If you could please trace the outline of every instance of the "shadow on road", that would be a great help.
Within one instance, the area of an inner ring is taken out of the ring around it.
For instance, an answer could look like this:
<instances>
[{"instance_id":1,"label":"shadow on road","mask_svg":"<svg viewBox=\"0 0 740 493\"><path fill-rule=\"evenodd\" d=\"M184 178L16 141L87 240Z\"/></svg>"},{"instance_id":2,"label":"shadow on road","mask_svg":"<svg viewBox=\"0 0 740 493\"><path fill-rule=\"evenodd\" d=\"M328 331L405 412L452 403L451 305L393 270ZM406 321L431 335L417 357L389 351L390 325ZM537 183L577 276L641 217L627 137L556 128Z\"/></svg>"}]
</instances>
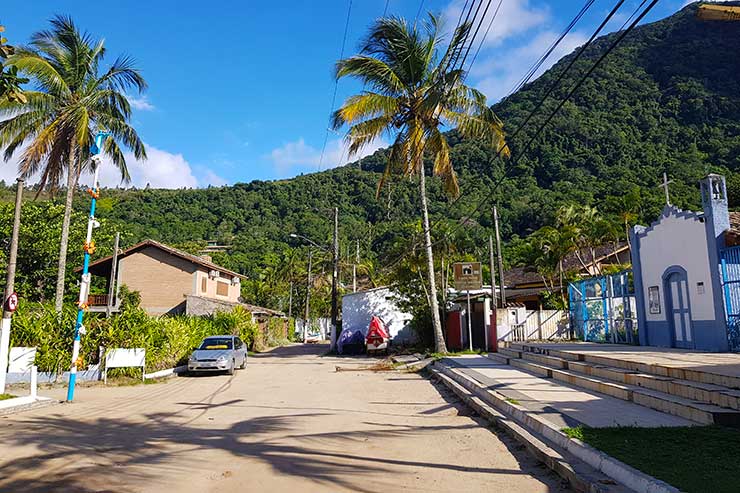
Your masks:
<instances>
[{"instance_id":1,"label":"shadow on road","mask_svg":"<svg viewBox=\"0 0 740 493\"><path fill-rule=\"evenodd\" d=\"M3 467L0 485L2 491L22 491L31 493L53 491L71 491L87 493L106 491L94 486L94 478L120 471L121 479L127 487L161 477L161 469L187 468L187 461L179 456L185 452L212 449L224 450L236 457L247 457L263 461L280 474L308 478L330 489L340 487L366 492L351 479L355 474L390 473L388 465L409 467L415 470L429 468L496 474L526 474L519 470L471 467L442 463L365 457L353 454L314 449L309 444L329 440L335 441L340 448L342 442L371 438L382 438L442 432L467 426L439 426L383 425L377 430L360 430L353 432L297 433L296 420L335 413L290 414L253 418L237 422L225 429L214 427L193 426L174 421L171 414L148 414L146 422L101 418L90 423L63 417L30 418L22 422L22 433L0 433L0 440L10 446L36 444L40 450L35 456L15 459ZM49 466L46 462L62 458L68 464L78 464L75 468L67 468L32 479L12 480L27 471ZM122 486L114 486L110 491L122 491ZM174 454L172 444L177 444L180 448ZM280 434L279 438L268 438L269 434Z\"/></svg>"},{"instance_id":2,"label":"shadow on road","mask_svg":"<svg viewBox=\"0 0 740 493\"><path fill-rule=\"evenodd\" d=\"M302 357L314 355L317 356L321 356L329 351L329 344L308 344L296 343L285 346L278 347L267 351L250 355L250 358L262 359L265 358L283 358Z\"/></svg>"}]
</instances>

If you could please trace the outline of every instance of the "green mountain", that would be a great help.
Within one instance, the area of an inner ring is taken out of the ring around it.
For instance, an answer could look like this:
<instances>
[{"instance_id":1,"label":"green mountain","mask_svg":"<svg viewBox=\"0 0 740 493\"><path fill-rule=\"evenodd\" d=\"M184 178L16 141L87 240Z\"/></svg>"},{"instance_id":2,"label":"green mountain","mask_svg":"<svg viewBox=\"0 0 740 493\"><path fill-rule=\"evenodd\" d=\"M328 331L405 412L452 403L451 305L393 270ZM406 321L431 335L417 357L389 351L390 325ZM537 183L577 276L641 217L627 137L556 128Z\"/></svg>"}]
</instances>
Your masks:
<instances>
[{"instance_id":1,"label":"green mountain","mask_svg":"<svg viewBox=\"0 0 740 493\"><path fill-rule=\"evenodd\" d=\"M456 231L456 249L483 259L491 224L489 206L498 201L502 214L504 239L521 237L553 221L557 206L568 203L588 204L615 218L627 207L635 209L642 222L654 217L662 207L662 192L657 186L665 171L675 182L671 189L673 203L683 208L699 208L698 180L709 171L727 174L731 205L740 207L740 56L740 22L707 22L696 19L696 3L670 17L635 29L606 59L520 159L503 162L483 145L451 136L453 162L459 172L463 197L454 203L444 196L436 179L430 184L432 222L445 221L434 232L437 237L483 202L484 206ZM360 161L337 169L271 182L257 181L225 187L191 190L105 190L97 214L124 225L130 232L128 244L147 237L176 244L213 239L232 245L231 256L218 259L232 268L257 277L265 266L280 267L280 254L289 246L289 233L298 232L322 242L331 238L329 207L339 206L343 250L360 239L363 258L371 258L380 267L389 265L408 243L419 213L414 184L400 176L391 191L384 190L376 200L376 184L386 153L382 150ZM540 78L494 106L510 133L521 123L574 54L559 61ZM516 156L549 112L615 39L616 33L599 38L577 62L539 114L509 143ZM506 169L509 175L494 191Z\"/></svg>"}]
</instances>

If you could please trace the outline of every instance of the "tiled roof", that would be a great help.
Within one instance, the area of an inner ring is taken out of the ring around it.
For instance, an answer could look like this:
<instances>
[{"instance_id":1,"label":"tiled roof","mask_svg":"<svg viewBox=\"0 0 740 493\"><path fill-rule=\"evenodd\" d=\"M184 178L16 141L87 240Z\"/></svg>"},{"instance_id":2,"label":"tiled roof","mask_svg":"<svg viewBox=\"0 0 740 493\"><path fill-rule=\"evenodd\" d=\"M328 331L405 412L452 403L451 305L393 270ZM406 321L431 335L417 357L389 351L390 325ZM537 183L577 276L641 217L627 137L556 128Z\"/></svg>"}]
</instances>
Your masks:
<instances>
[{"instance_id":1,"label":"tiled roof","mask_svg":"<svg viewBox=\"0 0 740 493\"><path fill-rule=\"evenodd\" d=\"M542 283L542 276L529 266L515 267L504 272L504 282L507 287L513 287L521 285L537 283ZM600 246L595 249L594 256L597 262L603 261L607 261L612 254L621 252L629 248L626 242L621 241L616 244L616 249L614 244L608 244ZM570 253L563 261L565 271L584 271L583 266L575 253ZM584 249L579 252L580 257L586 265L590 267L593 264L590 250Z\"/></svg>"},{"instance_id":2,"label":"tiled roof","mask_svg":"<svg viewBox=\"0 0 740 493\"><path fill-rule=\"evenodd\" d=\"M238 273L231 271L205 259L174 248L151 239L147 239L125 250L119 254L119 258L124 257L130 254L147 247L154 247L173 255L186 260L210 270L214 270L244 279L246 279L246 277ZM100 259L90 264L90 267L92 267L112 261L112 255ZM75 270L82 270L79 267Z\"/></svg>"}]
</instances>

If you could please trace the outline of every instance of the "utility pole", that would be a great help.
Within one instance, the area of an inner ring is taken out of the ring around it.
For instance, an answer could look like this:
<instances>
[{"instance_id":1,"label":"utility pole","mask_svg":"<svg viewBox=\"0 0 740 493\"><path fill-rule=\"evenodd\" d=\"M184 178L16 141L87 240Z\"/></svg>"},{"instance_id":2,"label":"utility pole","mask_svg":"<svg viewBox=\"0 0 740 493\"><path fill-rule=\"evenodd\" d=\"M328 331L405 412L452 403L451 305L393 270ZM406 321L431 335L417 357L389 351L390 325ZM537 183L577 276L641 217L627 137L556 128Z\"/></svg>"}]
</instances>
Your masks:
<instances>
[{"instance_id":1,"label":"utility pole","mask_svg":"<svg viewBox=\"0 0 740 493\"><path fill-rule=\"evenodd\" d=\"M95 252L95 245L92 239L92 231L101 225L95 219L96 202L99 195L98 181L101 162L101 156L103 141L108 137L109 133L99 132L95 138L95 143L92 147L92 159L95 165L92 188L87 191L92 196L88 221L86 239L84 246L84 254L82 275L78 305L78 310L74 333L74 341L67 396L67 402L73 402L76 380L77 367L82 363L79 356L81 341L81 335L85 333L85 329L82 323L87 306L90 284L89 264L91 255Z\"/></svg>"},{"instance_id":2,"label":"utility pole","mask_svg":"<svg viewBox=\"0 0 740 493\"><path fill-rule=\"evenodd\" d=\"M292 308L293 288L293 281L291 278L290 282L289 291L289 300L288 319L292 318Z\"/></svg>"},{"instance_id":3,"label":"utility pole","mask_svg":"<svg viewBox=\"0 0 740 493\"><path fill-rule=\"evenodd\" d=\"M303 343L305 344L307 341L307 328L309 323L310 315L310 294L312 282L311 276L312 266L312 250L309 246L308 259L307 284L305 311L304 321L303 328Z\"/></svg>"},{"instance_id":4,"label":"utility pole","mask_svg":"<svg viewBox=\"0 0 740 493\"><path fill-rule=\"evenodd\" d=\"M333 241L332 250L333 261L332 284L331 317L332 327L331 348L332 352L336 350L336 346L339 335L338 330L338 286L339 264L339 249L338 226L338 208L334 207L333 211L334 219Z\"/></svg>"},{"instance_id":5,"label":"utility pole","mask_svg":"<svg viewBox=\"0 0 740 493\"><path fill-rule=\"evenodd\" d=\"M495 229L497 252L497 257L500 282L500 307L505 308L506 304L505 287L505 283L504 279L502 255L499 222L499 218L496 205L493 209L493 216Z\"/></svg>"},{"instance_id":6,"label":"utility pole","mask_svg":"<svg viewBox=\"0 0 740 493\"><path fill-rule=\"evenodd\" d=\"M360 251L359 240L356 240L356 255L355 262L353 265L353 293L357 293L357 265L359 264L360 260Z\"/></svg>"},{"instance_id":7,"label":"utility pole","mask_svg":"<svg viewBox=\"0 0 740 493\"><path fill-rule=\"evenodd\" d=\"M493 237L489 234L489 261L491 276L491 319L489 322L494 329L493 334L493 351L496 353L498 349L497 344L497 329L496 325L497 321L496 312L496 273L494 257ZM486 332L486 350L489 350L488 332Z\"/></svg>"},{"instance_id":8,"label":"utility pole","mask_svg":"<svg viewBox=\"0 0 740 493\"><path fill-rule=\"evenodd\" d=\"M120 233L116 231L114 245L109 283L107 306L107 316L110 317L114 306L114 298L116 298L117 291L116 287L117 279L117 268L119 247L120 237Z\"/></svg>"},{"instance_id":9,"label":"utility pole","mask_svg":"<svg viewBox=\"0 0 740 493\"><path fill-rule=\"evenodd\" d=\"M17 253L23 193L24 178L17 178L17 185L13 227L9 255L7 270L5 290L3 301L3 307L2 322L0 328L0 394L5 393L5 388L8 365L10 339L11 321L13 311L9 309L9 299L14 292L14 282L17 259Z\"/></svg>"}]
</instances>

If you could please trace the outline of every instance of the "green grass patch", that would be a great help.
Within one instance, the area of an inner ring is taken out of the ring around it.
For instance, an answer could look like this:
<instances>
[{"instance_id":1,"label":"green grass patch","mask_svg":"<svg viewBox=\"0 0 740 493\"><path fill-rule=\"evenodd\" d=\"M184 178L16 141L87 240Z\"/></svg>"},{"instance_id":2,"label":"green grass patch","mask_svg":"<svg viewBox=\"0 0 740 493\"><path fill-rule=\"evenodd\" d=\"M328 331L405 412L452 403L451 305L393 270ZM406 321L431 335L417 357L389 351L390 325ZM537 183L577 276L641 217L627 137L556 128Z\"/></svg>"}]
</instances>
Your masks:
<instances>
[{"instance_id":1,"label":"green grass patch","mask_svg":"<svg viewBox=\"0 0 740 493\"><path fill-rule=\"evenodd\" d=\"M738 480L740 473L740 430L718 426L699 426L695 427L655 428L622 427L604 428L589 428L585 427L567 428L562 431L572 438L576 438L652 476L667 482L683 491L690 493L709 492L715 493L736 492L740 491Z\"/></svg>"},{"instance_id":2,"label":"green grass patch","mask_svg":"<svg viewBox=\"0 0 740 493\"><path fill-rule=\"evenodd\" d=\"M450 357L466 355L484 355L488 353L482 350L462 350L462 351L443 353L430 353L426 356L439 360L446 357Z\"/></svg>"},{"instance_id":3,"label":"green grass patch","mask_svg":"<svg viewBox=\"0 0 740 493\"><path fill-rule=\"evenodd\" d=\"M1 394L0 395L0 401L5 400L11 399L16 397L16 396L11 394L5 393Z\"/></svg>"}]
</instances>

